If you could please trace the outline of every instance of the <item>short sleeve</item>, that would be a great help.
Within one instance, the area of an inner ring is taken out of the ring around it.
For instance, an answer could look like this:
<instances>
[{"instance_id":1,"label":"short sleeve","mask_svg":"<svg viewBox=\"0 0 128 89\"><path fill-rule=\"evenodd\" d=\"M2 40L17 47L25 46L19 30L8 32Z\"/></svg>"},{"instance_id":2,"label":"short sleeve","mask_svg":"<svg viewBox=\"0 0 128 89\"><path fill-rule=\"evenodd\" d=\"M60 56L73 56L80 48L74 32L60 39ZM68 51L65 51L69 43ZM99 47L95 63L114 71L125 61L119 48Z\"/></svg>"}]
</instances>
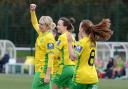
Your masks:
<instances>
[{"instance_id":1,"label":"short sleeve","mask_svg":"<svg viewBox=\"0 0 128 89\"><path fill-rule=\"evenodd\" d=\"M54 39L53 38L49 38L47 39L46 48L46 53L54 53Z\"/></svg>"},{"instance_id":2,"label":"short sleeve","mask_svg":"<svg viewBox=\"0 0 128 89\"><path fill-rule=\"evenodd\" d=\"M76 45L76 46L74 50L75 50L75 55L76 53L79 57L80 56L84 48L84 47L81 42L78 42Z\"/></svg>"},{"instance_id":3,"label":"short sleeve","mask_svg":"<svg viewBox=\"0 0 128 89\"><path fill-rule=\"evenodd\" d=\"M61 50L63 47L64 46L63 39L60 37L57 42L57 49Z\"/></svg>"}]
</instances>

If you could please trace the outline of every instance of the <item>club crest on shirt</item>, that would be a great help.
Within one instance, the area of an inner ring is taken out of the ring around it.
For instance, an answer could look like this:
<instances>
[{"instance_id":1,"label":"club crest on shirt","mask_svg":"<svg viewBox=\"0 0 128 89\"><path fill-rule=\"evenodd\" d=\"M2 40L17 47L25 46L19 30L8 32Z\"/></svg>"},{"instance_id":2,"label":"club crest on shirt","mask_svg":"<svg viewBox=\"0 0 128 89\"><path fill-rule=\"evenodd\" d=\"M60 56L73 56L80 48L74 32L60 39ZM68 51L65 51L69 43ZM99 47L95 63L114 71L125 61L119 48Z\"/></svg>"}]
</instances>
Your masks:
<instances>
[{"instance_id":1,"label":"club crest on shirt","mask_svg":"<svg viewBox=\"0 0 128 89\"><path fill-rule=\"evenodd\" d=\"M43 42L45 40L42 38L41 37L40 42Z\"/></svg>"},{"instance_id":2,"label":"club crest on shirt","mask_svg":"<svg viewBox=\"0 0 128 89\"><path fill-rule=\"evenodd\" d=\"M52 43L48 43L47 46L48 49L54 49L54 44Z\"/></svg>"},{"instance_id":3,"label":"club crest on shirt","mask_svg":"<svg viewBox=\"0 0 128 89\"><path fill-rule=\"evenodd\" d=\"M81 46L76 46L75 50L76 48L76 52L77 51L80 53L83 47Z\"/></svg>"},{"instance_id":4,"label":"club crest on shirt","mask_svg":"<svg viewBox=\"0 0 128 89\"><path fill-rule=\"evenodd\" d=\"M58 40L57 43L57 45L60 45L60 42L62 41Z\"/></svg>"}]
</instances>

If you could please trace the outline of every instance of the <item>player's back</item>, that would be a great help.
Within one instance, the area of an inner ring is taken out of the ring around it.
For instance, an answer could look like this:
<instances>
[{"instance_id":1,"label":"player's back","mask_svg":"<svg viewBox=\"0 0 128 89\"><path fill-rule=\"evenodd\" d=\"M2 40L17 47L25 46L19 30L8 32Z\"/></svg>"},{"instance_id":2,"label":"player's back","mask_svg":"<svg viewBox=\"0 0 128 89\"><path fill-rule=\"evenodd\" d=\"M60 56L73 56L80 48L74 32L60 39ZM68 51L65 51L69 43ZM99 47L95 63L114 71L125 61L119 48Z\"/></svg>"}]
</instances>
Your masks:
<instances>
[{"instance_id":1,"label":"player's back","mask_svg":"<svg viewBox=\"0 0 128 89\"><path fill-rule=\"evenodd\" d=\"M82 51L78 58L78 62L76 68L76 82L81 83L96 83L98 80L97 74L94 64L95 57L94 59L95 56L96 46L93 42L92 44L91 40L88 38L90 37L85 37L79 41L78 44L78 45L80 44L82 48ZM79 46L77 46L78 48L76 49L79 49Z\"/></svg>"}]
</instances>

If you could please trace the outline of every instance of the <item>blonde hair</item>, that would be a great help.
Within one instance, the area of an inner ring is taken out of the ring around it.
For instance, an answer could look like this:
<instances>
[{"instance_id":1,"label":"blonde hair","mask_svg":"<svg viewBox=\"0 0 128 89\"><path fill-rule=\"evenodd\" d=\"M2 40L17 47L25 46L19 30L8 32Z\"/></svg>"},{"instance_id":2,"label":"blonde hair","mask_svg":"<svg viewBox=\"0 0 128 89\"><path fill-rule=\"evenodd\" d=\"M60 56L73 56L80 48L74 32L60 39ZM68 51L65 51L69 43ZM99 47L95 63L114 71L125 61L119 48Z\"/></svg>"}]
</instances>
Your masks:
<instances>
[{"instance_id":1,"label":"blonde hair","mask_svg":"<svg viewBox=\"0 0 128 89\"><path fill-rule=\"evenodd\" d=\"M39 22L46 25L49 29L47 30L51 30L55 29L56 25L53 21L53 19L49 16L42 16L39 20Z\"/></svg>"}]
</instances>

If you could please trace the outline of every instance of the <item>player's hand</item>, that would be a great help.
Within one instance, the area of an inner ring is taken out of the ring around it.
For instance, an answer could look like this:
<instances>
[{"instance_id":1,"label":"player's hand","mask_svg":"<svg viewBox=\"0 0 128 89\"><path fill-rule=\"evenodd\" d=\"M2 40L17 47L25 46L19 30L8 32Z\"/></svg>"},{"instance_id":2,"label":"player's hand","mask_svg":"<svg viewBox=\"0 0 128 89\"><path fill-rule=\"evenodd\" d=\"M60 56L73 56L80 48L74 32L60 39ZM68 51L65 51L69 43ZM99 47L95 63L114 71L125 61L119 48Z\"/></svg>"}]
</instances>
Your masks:
<instances>
[{"instance_id":1,"label":"player's hand","mask_svg":"<svg viewBox=\"0 0 128 89\"><path fill-rule=\"evenodd\" d=\"M36 7L36 4L30 4L30 9L31 11L35 11Z\"/></svg>"},{"instance_id":2,"label":"player's hand","mask_svg":"<svg viewBox=\"0 0 128 89\"><path fill-rule=\"evenodd\" d=\"M46 75L44 79L44 83L49 83L50 81L50 76L48 76Z\"/></svg>"}]
</instances>

